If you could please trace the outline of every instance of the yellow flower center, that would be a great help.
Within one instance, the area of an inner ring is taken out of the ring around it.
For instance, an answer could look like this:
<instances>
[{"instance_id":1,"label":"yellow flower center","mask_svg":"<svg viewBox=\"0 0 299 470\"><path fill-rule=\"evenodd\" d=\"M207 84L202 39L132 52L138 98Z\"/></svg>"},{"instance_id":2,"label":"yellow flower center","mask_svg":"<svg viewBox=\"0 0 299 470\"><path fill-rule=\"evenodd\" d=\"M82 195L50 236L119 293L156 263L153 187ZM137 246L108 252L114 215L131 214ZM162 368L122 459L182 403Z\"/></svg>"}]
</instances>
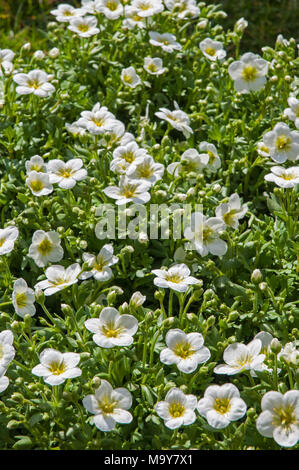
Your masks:
<instances>
[{"instance_id":1,"label":"yellow flower center","mask_svg":"<svg viewBox=\"0 0 299 470\"><path fill-rule=\"evenodd\" d=\"M43 181L37 180L33 180L30 182L30 186L31 188L34 192L38 192L41 191L44 187L43 183L41 182Z\"/></svg>"},{"instance_id":2,"label":"yellow flower center","mask_svg":"<svg viewBox=\"0 0 299 470\"><path fill-rule=\"evenodd\" d=\"M95 124L99 127L101 127L104 123L105 122L103 118L101 119L94 118L90 119L93 120L91 121L95 123L93 124Z\"/></svg>"},{"instance_id":3,"label":"yellow flower center","mask_svg":"<svg viewBox=\"0 0 299 470\"><path fill-rule=\"evenodd\" d=\"M98 401L98 406L104 414L109 414L113 413L115 406L116 408L117 402L111 402L109 397L105 397L102 401Z\"/></svg>"},{"instance_id":4,"label":"yellow flower center","mask_svg":"<svg viewBox=\"0 0 299 470\"><path fill-rule=\"evenodd\" d=\"M143 18L139 16L136 14L131 17L135 22L142 21Z\"/></svg>"},{"instance_id":5,"label":"yellow flower center","mask_svg":"<svg viewBox=\"0 0 299 470\"><path fill-rule=\"evenodd\" d=\"M64 178L68 178L72 176L73 172L74 171L70 168L65 167L67 168L62 168L58 170L58 174Z\"/></svg>"},{"instance_id":6,"label":"yellow flower center","mask_svg":"<svg viewBox=\"0 0 299 470\"><path fill-rule=\"evenodd\" d=\"M61 285L65 283L67 281L63 278L58 278L54 281L51 281L51 283L55 286Z\"/></svg>"},{"instance_id":7,"label":"yellow flower center","mask_svg":"<svg viewBox=\"0 0 299 470\"><path fill-rule=\"evenodd\" d=\"M40 86L40 84L38 80L36 79L32 79L34 80L28 80L27 84L29 88L30 87L36 89L38 89Z\"/></svg>"},{"instance_id":8,"label":"yellow flower center","mask_svg":"<svg viewBox=\"0 0 299 470\"><path fill-rule=\"evenodd\" d=\"M273 421L273 425L277 426L281 426L288 429L292 424L297 424L297 421L296 414L294 411L294 407L290 405L287 405L289 406L278 408L274 408L273 410L275 414L274 413Z\"/></svg>"},{"instance_id":9,"label":"yellow flower center","mask_svg":"<svg viewBox=\"0 0 299 470\"><path fill-rule=\"evenodd\" d=\"M165 280L171 282L175 283L179 283L182 282L183 278L184 277L178 274L168 274L165 276Z\"/></svg>"},{"instance_id":10,"label":"yellow flower center","mask_svg":"<svg viewBox=\"0 0 299 470\"><path fill-rule=\"evenodd\" d=\"M30 171L32 171L43 172L43 168L39 165L37 164L35 164L31 166Z\"/></svg>"},{"instance_id":11,"label":"yellow flower center","mask_svg":"<svg viewBox=\"0 0 299 470\"><path fill-rule=\"evenodd\" d=\"M230 404L230 399L228 398L216 398L214 405L214 410L221 414L226 414L229 410L231 405Z\"/></svg>"},{"instance_id":12,"label":"yellow flower center","mask_svg":"<svg viewBox=\"0 0 299 470\"><path fill-rule=\"evenodd\" d=\"M3 358L4 354L3 345L0 344L0 360Z\"/></svg>"},{"instance_id":13,"label":"yellow flower center","mask_svg":"<svg viewBox=\"0 0 299 470\"><path fill-rule=\"evenodd\" d=\"M103 270L107 264L107 260L106 262L102 257L98 256L97 259L97 261L95 265L94 264L94 269L95 269L100 272L103 271Z\"/></svg>"},{"instance_id":14,"label":"yellow flower center","mask_svg":"<svg viewBox=\"0 0 299 470\"><path fill-rule=\"evenodd\" d=\"M115 11L117 9L118 5L118 3L117 2L109 1L106 3L106 7L112 11Z\"/></svg>"},{"instance_id":15,"label":"yellow flower center","mask_svg":"<svg viewBox=\"0 0 299 470\"><path fill-rule=\"evenodd\" d=\"M22 308L26 307L27 303L27 296L25 292L21 292L23 293L17 293L16 296L16 303L18 307L18 308Z\"/></svg>"},{"instance_id":16,"label":"yellow flower center","mask_svg":"<svg viewBox=\"0 0 299 470\"><path fill-rule=\"evenodd\" d=\"M209 47L205 49L205 51L208 55L213 56L215 56L216 52L216 49L212 47Z\"/></svg>"},{"instance_id":17,"label":"yellow flower center","mask_svg":"<svg viewBox=\"0 0 299 470\"><path fill-rule=\"evenodd\" d=\"M119 336L123 329L119 327L120 328L116 328L114 324L111 322L101 326L101 330L104 335L109 338L115 338Z\"/></svg>"},{"instance_id":18,"label":"yellow flower center","mask_svg":"<svg viewBox=\"0 0 299 470\"><path fill-rule=\"evenodd\" d=\"M131 75L125 74L123 76L123 80L124 82L132 84L133 83L133 79Z\"/></svg>"},{"instance_id":19,"label":"yellow flower center","mask_svg":"<svg viewBox=\"0 0 299 470\"><path fill-rule=\"evenodd\" d=\"M63 373L66 369L66 366L64 362L55 362L55 361L50 364L49 369L53 375L59 375Z\"/></svg>"},{"instance_id":20,"label":"yellow flower center","mask_svg":"<svg viewBox=\"0 0 299 470\"><path fill-rule=\"evenodd\" d=\"M248 66L245 66L242 72L242 76L243 80L247 81L247 82L251 81L255 81L258 76L258 72L257 68L251 65L246 65Z\"/></svg>"},{"instance_id":21,"label":"yellow flower center","mask_svg":"<svg viewBox=\"0 0 299 470\"><path fill-rule=\"evenodd\" d=\"M171 403L169 406L169 413L172 418L177 418L183 416L185 411L185 407L180 403Z\"/></svg>"},{"instance_id":22,"label":"yellow flower center","mask_svg":"<svg viewBox=\"0 0 299 470\"><path fill-rule=\"evenodd\" d=\"M223 219L226 224L227 225L231 225L233 222L235 218L235 214L237 213L237 210L233 209L232 210L226 213L223 217Z\"/></svg>"},{"instance_id":23,"label":"yellow flower center","mask_svg":"<svg viewBox=\"0 0 299 470\"><path fill-rule=\"evenodd\" d=\"M79 24L78 26L78 30L82 32L86 32L90 29L88 25L86 24Z\"/></svg>"},{"instance_id":24,"label":"yellow flower center","mask_svg":"<svg viewBox=\"0 0 299 470\"><path fill-rule=\"evenodd\" d=\"M213 231L210 227L206 225L203 229L202 232L202 239L203 241L207 241L212 238L213 232Z\"/></svg>"},{"instance_id":25,"label":"yellow flower center","mask_svg":"<svg viewBox=\"0 0 299 470\"><path fill-rule=\"evenodd\" d=\"M152 72L156 72L157 71L157 67L154 63L150 63L148 66L148 70Z\"/></svg>"},{"instance_id":26,"label":"yellow flower center","mask_svg":"<svg viewBox=\"0 0 299 470\"><path fill-rule=\"evenodd\" d=\"M236 361L237 365L237 367L242 367L246 365L251 363L252 359L252 355L248 354L245 354L247 355L241 357Z\"/></svg>"},{"instance_id":27,"label":"yellow flower center","mask_svg":"<svg viewBox=\"0 0 299 470\"><path fill-rule=\"evenodd\" d=\"M63 12L63 16L68 16L66 17L73 16L73 12L72 12L68 10L67 10Z\"/></svg>"},{"instance_id":28,"label":"yellow flower center","mask_svg":"<svg viewBox=\"0 0 299 470\"><path fill-rule=\"evenodd\" d=\"M123 152L122 157L126 162L131 163L134 161L135 157L133 152L129 151L124 153Z\"/></svg>"},{"instance_id":29,"label":"yellow flower center","mask_svg":"<svg viewBox=\"0 0 299 470\"><path fill-rule=\"evenodd\" d=\"M290 142L291 144L291 139L285 135L281 135L277 137L275 144L277 149L280 150L287 150L287 147L288 149Z\"/></svg>"},{"instance_id":30,"label":"yellow flower center","mask_svg":"<svg viewBox=\"0 0 299 470\"><path fill-rule=\"evenodd\" d=\"M1 239L0 237L0 247L4 244L6 240L4 240L6 239L2 237Z\"/></svg>"},{"instance_id":31,"label":"yellow flower center","mask_svg":"<svg viewBox=\"0 0 299 470\"><path fill-rule=\"evenodd\" d=\"M280 175L279 177L285 180L290 181L296 178L296 175L290 173L288 174L285 173L285 174Z\"/></svg>"},{"instance_id":32,"label":"yellow flower center","mask_svg":"<svg viewBox=\"0 0 299 470\"><path fill-rule=\"evenodd\" d=\"M207 153L209 157L209 164L212 164L216 159L216 158L215 154L210 151L207 151Z\"/></svg>"},{"instance_id":33,"label":"yellow flower center","mask_svg":"<svg viewBox=\"0 0 299 470\"><path fill-rule=\"evenodd\" d=\"M174 349L173 350L175 354L183 359L185 359L193 355L194 354L194 350L191 347L190 343L187 341L181 341L183 342L179 343L176 344Z\"/></svg>"},{"instance_id":34,"label":"yellow flower center","mask_svg":"<svg viewBox=\"0 0 299 470\"><path fill-rule=\"evenodd\" d=\"M123 190L122 195L127 198L135 197L136 185L134 185L130 184L123 188Z\"/></svg>"},{"instance_id":35,"label":"yellow flower center","mask_svg":"<svg viewBox=\"0 0 299 470\"><path fill-rule=\"evenodd\" d=\"M53 244L52 243L48 238L44 238L40 244L38 245L38 249L39 253L40 253L44 256L48 254L52 251Z\"/></svg>"},{"instance_id":36,"label":"yellow flower center","mask_svg":"<svg viewBox=\"0 0 299 470\"><path fill-rule=\"evenodd\" d=\"M153 175L153 171L154 172L150 164L145 164L142 166L138 167L138 171L137 172L139 177L142 178L148 178Z\"/></svg>"}]
</instances>

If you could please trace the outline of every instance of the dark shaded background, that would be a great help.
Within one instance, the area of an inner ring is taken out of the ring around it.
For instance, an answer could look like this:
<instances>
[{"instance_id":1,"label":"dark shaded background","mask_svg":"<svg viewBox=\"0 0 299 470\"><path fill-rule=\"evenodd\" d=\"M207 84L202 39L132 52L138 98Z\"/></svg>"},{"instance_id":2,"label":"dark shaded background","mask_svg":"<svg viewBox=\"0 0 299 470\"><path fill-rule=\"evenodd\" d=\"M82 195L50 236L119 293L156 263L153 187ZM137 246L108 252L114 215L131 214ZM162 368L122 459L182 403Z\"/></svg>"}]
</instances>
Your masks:
<instances>
[{"instance_id":1,"label":"dark shaded background","mask_svg":"<svg viewBox=\"0 0 299 470\"><path fill-rule=\"evenodd\" d=\"M242 42L242 52L249 51L260 52L260 48L266 45L273 46L277 36L280 32L286 38L294 37L299 43L299 0L218 0L205 2L209 4L218 3L222 5L228 16L222 23L226 27L231 27L240 17L244 17L249 23ZM12 40L25 37L29 40L43 39L45 29L45 25L49 18L48 16L49 10L59 3L69 3L75 6L80 6L80 0L0 0L0 20L1 24L0 33L0 40L4 33L8 35L11 30L15 36L10 33Z\"/></svg>"}]
</instances>

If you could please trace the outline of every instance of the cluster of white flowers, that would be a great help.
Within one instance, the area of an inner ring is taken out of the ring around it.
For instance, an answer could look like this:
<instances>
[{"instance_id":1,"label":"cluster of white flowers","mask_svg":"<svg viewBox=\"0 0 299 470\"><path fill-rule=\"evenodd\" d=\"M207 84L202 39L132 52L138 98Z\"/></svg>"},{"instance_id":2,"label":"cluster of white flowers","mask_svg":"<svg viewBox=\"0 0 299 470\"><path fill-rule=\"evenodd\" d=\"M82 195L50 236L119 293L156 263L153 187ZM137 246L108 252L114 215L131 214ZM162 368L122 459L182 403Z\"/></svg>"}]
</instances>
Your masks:
<instances>
[{"instance_id":1,"label":"cluster of white flowers","mask_svg":"<svg viewBox=\"0 0 299 470\"><path fill-rule=\"evenodd\" d=\"M34 195L38 197L50 194L53 190L53 184L57 183L60 188L65 189L70 189L74 187L78 181L85 179L87 175L87 171L82 168L83 164L82 160L78 158L71 159L66 162L56 159L51 160L46 164L41 156L35 155L25 163L27 173L26 184Z\"/></svg>"}]
</instances>

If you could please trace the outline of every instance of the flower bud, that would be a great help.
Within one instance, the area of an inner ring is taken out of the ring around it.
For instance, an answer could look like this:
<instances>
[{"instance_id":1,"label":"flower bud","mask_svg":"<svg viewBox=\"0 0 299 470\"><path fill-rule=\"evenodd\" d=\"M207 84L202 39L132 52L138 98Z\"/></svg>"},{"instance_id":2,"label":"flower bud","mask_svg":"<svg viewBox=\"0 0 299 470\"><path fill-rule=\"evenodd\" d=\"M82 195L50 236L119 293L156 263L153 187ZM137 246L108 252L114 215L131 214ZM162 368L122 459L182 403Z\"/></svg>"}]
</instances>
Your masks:
<instances>
[{"instance_id":1,"label":"flower bud","mask_svg":"<svg viewBox=\"0 0 299 470\"><path fill-rule=\"evenodd\" d=\"M155 291L154 296L155 299L160 301L164 301L163 300L165 296L165 291L163 290L158 290L160 291Z\"/></svg>"},{"instance_id":2,"label":"flower bud","mask_svg":"<svg viewBox=\"0 0 299 470\"><path fill-rule=\"evenodd\" d=\"M146 296L144 296L138 291L134 293L133 294L130 300L130 307L137 308L141 306L142 306L146 299Z\"/></svg>"},{"instance_id":3,"label":"flower bud","mask_svg":"<svg viewBox=\"0 0 299 470\"><path fill-rule=\"evenodd\" d=\"M44 304L45 296L44 292L39 288L38 288L36 289L35 290L35 296L36 302L42 305Z\"/></svg>"},{"instance_id":4,"label":"flower bud","mask_svg":"<svg viewBox=\"0 0 299 470\"><path fill-rule=\"evenodd\" d=\"M119 305L119 310L120 314L128 314L129 312L129 306L127 302L124 302L120 307Z\"/></svg>"},{"instance_id":5,"label":"flower bud","mask_svg":"<svg viewBox=\"0 0 299 470\"><path fill-rule=\"evenodd\" d=\"M145 232L141 232L140 234L139 232L138 239L139 243L146 244L150 241L149 240L148 236Z\"/></svg>"},{"instance_id":6,"label":"flower bud","mask_svg":"<svg viewBox=\"0 0 299 470\"><path fill-rule=\"evenodd\" d=\"M270 344L270 348L273 353L278 354L281 350L282 347L281 344L277 338L273 338L273 339Z\"/></svg>"},{"instance_id":7,"label":"flower bud","mask_svg":"<svg viewBox=\"0 0 299 470\"><path fill-rule=\"evenodd\" d=\"M41 50L37 50L34 54L34 58L38 60L42 60L45 56L44 52Z\"/></svg>"},{"instance_id":8,"label":"flower bud","mask_svg":"<svg viewBox=\"0 0 299 470\"><path fill-rule=\"evenodd\" d=\"M256 284L260 283L262 280L262 274L260 270L258 269L256 269L252 272L251 277L251 281Z\"/></svg>"},{"instance_id":9,"label":"flower bud","mask_svg":"<svg viewBox=\"0 0 299 470\"><path fill-rule=\"evenodd\" d=\"M259 285L259 289L262 291L266 290L267 288L267 283L265 282L261 282Z\"/></svg>"},{"instance_id":10,"label":"flower bud","mask_svg":"<svg viewBox=\"0 0 299 470\"><path fill-rule=\"evenodd\" d=\"M60 52L58 48L55 47L51 49L48 54L49 54L50 57L54 59L54 58L58 57L59 53Z\"/></svg>"},{"instance_id":11,"label":"flower bud","mask_svg":"<svg viewBox=\"0 0 299 470\"><path fill-rule=\"evenodd\" d=\"M96 389L99 387L100 387L101 383L101 379L98 377L94 377L92 380L92 386L95 390Z\"/></svg>"}]
</instances>

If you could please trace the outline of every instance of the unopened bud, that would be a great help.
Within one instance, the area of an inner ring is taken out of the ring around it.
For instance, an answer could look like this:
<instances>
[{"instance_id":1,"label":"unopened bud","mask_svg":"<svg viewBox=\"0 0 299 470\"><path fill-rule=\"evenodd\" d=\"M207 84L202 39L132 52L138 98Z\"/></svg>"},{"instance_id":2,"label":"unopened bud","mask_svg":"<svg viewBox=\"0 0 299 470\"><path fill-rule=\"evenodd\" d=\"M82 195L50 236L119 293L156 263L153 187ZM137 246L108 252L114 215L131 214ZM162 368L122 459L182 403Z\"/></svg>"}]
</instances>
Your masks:
<instances>
[{"instance_id":1,"label":"unopened bud","mask_svg":"<svg viewBox=\"0 0 299 470\"><path fill-rule=\"evenodd\" d=\"M260 270L258 269L256 269L252 272L251 276L251 280L252 282L257 284L261 282L262 280L262 274Z\"/></svg>"},{"instance_id":2,"label":"unopened bud","mask_svg":"<svg viewBox=\"0 0 299 470\"><path fill-rule=\"evenodd\" d=\"M281 344L277 338L273 338L273 339L270 344L270 348L273 353L278 354L281 350L282 347Z\"/></svg>"}]
</instances>

